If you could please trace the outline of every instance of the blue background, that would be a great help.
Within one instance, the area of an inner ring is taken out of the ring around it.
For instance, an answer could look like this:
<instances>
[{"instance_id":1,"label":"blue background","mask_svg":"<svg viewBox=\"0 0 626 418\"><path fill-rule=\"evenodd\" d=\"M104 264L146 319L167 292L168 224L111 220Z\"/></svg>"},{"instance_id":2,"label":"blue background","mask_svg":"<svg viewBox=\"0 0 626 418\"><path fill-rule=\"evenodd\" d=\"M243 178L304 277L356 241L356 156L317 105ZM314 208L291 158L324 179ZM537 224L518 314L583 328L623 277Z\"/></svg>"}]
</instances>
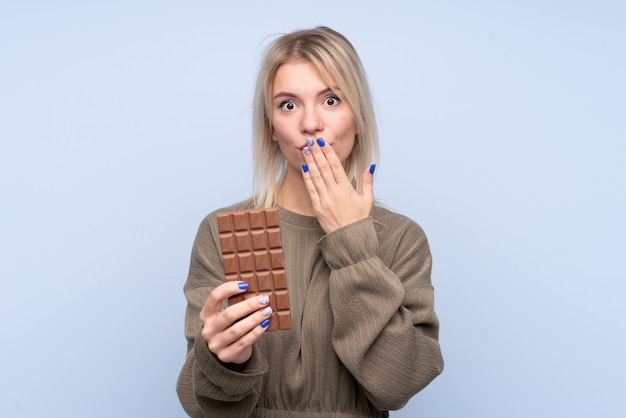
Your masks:
<instances>
[{"instance_id":1,"label":"blue background","mask_svg":"<svg viewBox=\"0 0 626 418\"><path fill-rule=\"evenodd\" d=\"M183 417L175 392L175 380L185 357L183 288L192 242L201 219L211 210L248 197L251 191L250 109L254 80L263 48L274 35L324 23L342 32L354 43L368 71L379 118L382 152L374 189L379 200L418 221L429 235L435 262L433 274L446 370L393 417L624 417L626 360L624 258L626 251L626 102L626 5L619 1L318 1L299 4L275 1L3 1L0 5L0 417Z\"/></svg>"}]
</instances>

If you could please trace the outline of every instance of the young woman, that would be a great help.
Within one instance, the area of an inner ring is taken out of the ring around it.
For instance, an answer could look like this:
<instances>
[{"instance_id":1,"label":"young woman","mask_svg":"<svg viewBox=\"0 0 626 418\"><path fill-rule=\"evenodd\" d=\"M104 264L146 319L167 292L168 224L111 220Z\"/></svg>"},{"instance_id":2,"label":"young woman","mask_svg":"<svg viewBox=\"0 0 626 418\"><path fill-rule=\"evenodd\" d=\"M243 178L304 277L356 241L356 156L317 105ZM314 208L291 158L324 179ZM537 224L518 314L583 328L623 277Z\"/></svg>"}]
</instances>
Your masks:
<instances>
[{"instance_id":1,"label":"young woman","mask_svg":"<svg viewBox=\"0 0 626 418\"><path fill-rule=\"evenodd\" d=\"M389 410L398 409L442 372L443 361L438 341L439 324L434 309L434 294L430 279L431 255L425 234L414 221L374 204L373 185L378 138L375 117L366 77L357 53L346 38L329 28L322 27L290 33L275 40L267 52L259 73L254 103L255 194L250 200L210 213L201 224L194 245L185 292L188 302L185 327L189 350L176 387L183 407L191 417L386 417ZM266 332L273 311L265 294L227 307L226 299L245 291L246 283L224 281L216 214L222 210L278 207L292 318L292 330Z\"/></svg>"}]
</instances>

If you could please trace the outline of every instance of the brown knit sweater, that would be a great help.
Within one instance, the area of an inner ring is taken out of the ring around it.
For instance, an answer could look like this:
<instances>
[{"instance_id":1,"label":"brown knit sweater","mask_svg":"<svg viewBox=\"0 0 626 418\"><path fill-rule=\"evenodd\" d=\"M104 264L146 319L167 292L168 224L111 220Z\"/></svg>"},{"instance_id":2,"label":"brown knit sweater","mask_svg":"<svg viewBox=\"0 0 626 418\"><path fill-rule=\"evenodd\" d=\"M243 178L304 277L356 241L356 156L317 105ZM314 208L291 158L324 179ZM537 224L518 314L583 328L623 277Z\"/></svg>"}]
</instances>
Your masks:
<instances>
[{"instance_id":1,"label":"brown knit sweater","mask_svg":"<svg viewBox=\"0 0 626 418\"><path fill-rule=\"evenodd\" d=\"M443 361L438 341L439 324L434 309L434 294L430 279L431 255L425 234L414 221L380 207L374 207L371 217L325 235L316 218L302 216L279 207L282 238L293 325L291 330L266 332L254 346L252 356L241 373L226 367L209 351L206 343L199 334L201 327L199 313L210 291L224 281L215 211L207 216L201 224L193 248L189 275L184 288L188 303L185 324L188 353L177 384L177 391L184 409L192 417L291 417L310 418L385 417L388 410L398 409L442 372Z\"/></svg>"}]
</instances>

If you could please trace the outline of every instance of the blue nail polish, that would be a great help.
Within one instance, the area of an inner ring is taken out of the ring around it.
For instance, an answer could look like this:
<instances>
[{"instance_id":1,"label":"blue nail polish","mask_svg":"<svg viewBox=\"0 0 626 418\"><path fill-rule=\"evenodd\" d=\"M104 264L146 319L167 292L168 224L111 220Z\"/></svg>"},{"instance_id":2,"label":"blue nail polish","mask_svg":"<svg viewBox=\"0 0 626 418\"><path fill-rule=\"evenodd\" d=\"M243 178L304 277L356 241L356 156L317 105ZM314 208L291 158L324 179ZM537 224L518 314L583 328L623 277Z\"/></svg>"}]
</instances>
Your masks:
<instances>
[{"instance_id":1,"label":"blue nail polish","mask_svg":"<svg viewBox=\"0 0 626 418\"><path fill-rule=\"evenodd\" d=\"M268 327L270 323L270 319L266 319L260 324L262 328L266 328Z\"/></svg>"},{"instance_id":2,"label":"blue nail polish","mask_svg":"<svg viewBox=\"0 0 626 418\"><path fill-rule=\"evenodd\" d=\"M316 143L311 139L307 139L306 142L309 146L312 146Z\"/></svg>"},{"instance_id":3,"label":"blue nail polish","mask_svg":"<svg viewBox=\"0 0 626 418\"><path fill-rule=\"evenodd\" d=\"M317 138L317 142L320 147L326 146L325 145L325 141L321 138Z\"/></svg>"},{"instance_id":4,"label":"blue nail polish","mask_svg":"<svg viewBox=\"0 0 626 418\"><path fill-rule=\"evenodd\" d=\"M376 168L376 164L373 164L371 165L369 170L370 174L374 174L375 168Z\"/></svg>"},{"instance_id":5,"label":"blue nail polish","mask_svg":"<svg viewBox=\"0 0 626 418\"><path fill-rule=\"evenodd\" d=\"M267 317L271 316L273 312L273 311L271 307L268 307L264 309L263 314Z\"/></svg>"},{"instance_id":6,"label":"blue nail polish","mask_svg":"<svg viewBox=\"0 0 626 418\"><path fill-rule=\"evenodd\" d=\"M247 282L239 282L238 284L238 288L242 290L244 290L248 289L249 286Z\"/></svg>"},{"instance_id":7,"label":"blue nail polish","mask_svg":"<svg viewBox=\"0 0 626 418\"><path fill-rule=\"evenodd\" d=\"M302 169L304 173L308 172L308 166L307 164L303 164L302 167Z\"/></svg>"},{"instance_id":8,"label":"blue nail polish","mask_svg":"<svg viewBox=\"0 0 626 418\"><path fill-rule=\"evenodd\" d=\"M303 150L304 154L309 155L311 152L309 147L307 146L308 147L304 147Z\"/></svg>"},{"instance_id":9,"label":"blue nail polish","mask_svg":"<svg viewBox=\"0 0 626 418\"><path fill-rule=\"evenodd\" d=\"M269 299L268 295L262 295L260 300L260 304L263 305L267 305L269 303Z\"/></svg>"}]
</instances>

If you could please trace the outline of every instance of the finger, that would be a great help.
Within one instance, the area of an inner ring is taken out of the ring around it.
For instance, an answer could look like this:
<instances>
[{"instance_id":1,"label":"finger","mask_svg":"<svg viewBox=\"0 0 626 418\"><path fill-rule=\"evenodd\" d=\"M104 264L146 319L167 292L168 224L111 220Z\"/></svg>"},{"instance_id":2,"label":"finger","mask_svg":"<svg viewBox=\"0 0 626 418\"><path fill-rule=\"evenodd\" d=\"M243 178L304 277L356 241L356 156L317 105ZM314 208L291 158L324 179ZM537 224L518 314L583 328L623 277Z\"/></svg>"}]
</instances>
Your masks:
<instances>
[{"instance_id":1,"label":"finger","mask_svg":"<svg viewBox=\"0 0 626 418\"><path fill-rule=\"evenodd\" d=\"M346 174L343 166L332 146L328 146L322 138L317 138L318 149L322 152L313 155L316 159L321 158L325 159L325 164L328 168L334 182L340 185L351 184L351 183Z\"/></svg>"},{"instance_id":2,"label":"finger","mask_svg":"<svg viewBox=\"0 0 626 418\"><path fill-rule=\"evenodd\" d=\"M368 169L363 172L361 179L361 187L360 194L363 199L370 202L374 201L373 187L374 177L374 172L377 164L372 164Z\"/></svg>"},{"instance_id":3,"label":"finger","mask_svg":"<svg viewBox=\"0 0 626 418\"><path fill-rule=\"evenodd\" d=\"M319 202L320 198L317 188L313 181L310 170L309 165L305 163L302 166L302 173L306 189L309 194L312 203L315 208Z\"/></svg>"},{"instance_id":4,"label":"finger","mask_svg":"<svg viewBox=\"0 0 626 418\"><path fill-rule=\"evenodd\" d=\"M303 149L304 159L308 166L312 179L317 186L318 181L325 182L334 181L331 170L330 165L319 144L325 144L323 138L318 138L317 142L311 139L307 139L307 146Z\"/></svg>"},{"instance_id":5,"label":"finger","mask_svg":"<svg viewBox=\"0 0 626 418\"><path fill-rule=\"evenodd\" d=\"M203 328L209 336L215 333L220 332L230 327L234 324L243 320L254 312L267 306L269 302L269 297L266 295L262 295L258 296L255 296L234 304L208 318Z\"/></svg>"},{"instance_id":6,"label":"finger","mask_svg":"<svg viewBox=\"0 0 626 418\"><path fill-rule=\"evenodd\" d=\"M326 191L326 181L323 177L317 161L313 156L313 152L322 153L318 150L313 151L313 148L318 148L316 147L308 146L303 149L303 153L305 162L305 166L303 166L303 174L305 179L305 183L312 199L316 199L319 195L323 195ZM327 161L325 164L328 165Z\"/></svg>"},{"instance_id":7,"label":"finger","mask_svg":"<svg viewBox=\"0 0 626 418\"><path fill-rule=\"evenodd\" d=\"M334 176L333 170L323 149L326 148L328 149L332 147L326 145L326 144L322 138L318 138L315 142L316 145L309 146L311 153L311 157L315 164L310 166L314 180L316 179L315 172L316 174L315 168L319 173L319 177L326 185L331 186L336 183L335 174Z\"/></svg>"},{"instance_id":8,"label":"finger","mask_svg":"<svg viewBox=\"0 0 626 418\"><path fill-rule=\"evenodd\" d=\"M209 343L209 349L216 354L221 361L227 363L239 363L247 361L247 360L251 354L251 347L269 327L270 319L263 314L263 319L252 326L247 333L245 333L231 343L223 347L218 348L212 347ZM249 354L243 354L247 352Z\"/></svg>"},{"instance_id":9,"label":"finger","mask_svg":"<svg viewBox=\"0 0 626 418\"><path fill-rule=\"evenodd\" d=\"M200 314L201 319L217 312L221 309L223 301L232 296L245 292L248 288L248 283L241 281L233 281L231 282L226 282L213 289L209 294L201 311Z\"/></svg>"},{"instance_id":10,"label":"finger","mask_svg":"<svg viewBox=\"0 0 626 418\"><path fill-rule=\"evenodd\" d=\"M232 345L238 345L241 349L241 344L244 344L250 340L245 337L256 328L262 328L264 330L269 324L269 319L273 313L272 307L266 306L250 313L242 319L234 323L208 340L209 348L212 352L219 352Z\"/></svg>"}]
</instances>

